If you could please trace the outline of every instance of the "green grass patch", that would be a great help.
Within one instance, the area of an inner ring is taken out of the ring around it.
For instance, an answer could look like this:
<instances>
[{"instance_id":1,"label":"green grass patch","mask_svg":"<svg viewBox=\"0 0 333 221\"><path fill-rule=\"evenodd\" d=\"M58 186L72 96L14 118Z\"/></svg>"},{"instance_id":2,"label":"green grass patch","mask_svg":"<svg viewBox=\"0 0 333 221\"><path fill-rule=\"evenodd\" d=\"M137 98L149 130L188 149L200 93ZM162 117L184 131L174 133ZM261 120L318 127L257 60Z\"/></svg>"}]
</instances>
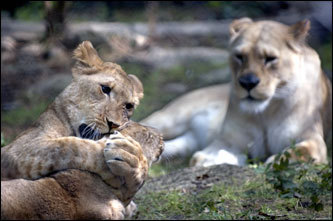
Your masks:
<instances>
[{"instance_id":1,"label":"green grass patch","mask_svg":"<svg viewBox=\"0 0 333 221\"><path fill-rule=\"evenodd\" d=\"M4 136L2 132L1 133L1 147L2 147L6 145L7 145L7 141L6 141Z\"/></svg>"},{"instance_id":2,"label":"green grass patch","mask_svg":"<svg viewBox=\"0 0 333 221\"><path fill-rule=\"evenodd\" d=\"M25 105L13 110L9 111L2 111L1 114L1 124L5 124L9 126L13 126L17 127L21 126L25 126L29 125L38 118L41 113L44 112L49 102L43 101L36 103L33 105L29 105L27 106Z\"/></svg>"},{"instance_id":3,"label":"green grass patch","mask_svg":"<svg viewBox=\"0 0 333 221\"><path fill-rule=\"evenodd\" d=\"M17 135L28 127L44 112L51 101L40 97L35 95L25 95L21 100L20 105L16 108L12 110L8 111L1 111L1 125L2 129L6 127L6 132L10 131L9 135L2 130L1 141L1 145L10 143Z\"/></svg>"},{"instance_id":4,"label":"green grass patch","mask_svg":"<svg viewBox=\"0 0 333 221\"><path fill-rule=\"evenodd\" d=\"M332 219L332 173L331 166L325 165L316 165L299 163L297 164L288 164L286 168L280 169L287 173L291 170L297 171L300 175L290 178L289 182L294 182L299 188L299 194L294 193L288 197L269 180L273 177L277 177L277 174L273 175L269 172L274 172L274 170L265 170L266 166L260 165L256 168L256 177L240 185L227 185L220 183L215 184L211 188L203 190L177 191L169 191L153 192L137 196L135 201L138 206L138 212L132 219L154 219L158 220L163 219ZM317 196L316 203L321 203L320 210L313 205L314 201L313 196ZM303 173L299 171L307 171Z\"/></svg>"},{"instance_id":5,"label":"green grass patch","mask_svg":"<svg viewBox=\"0 0 333 221\"><path fill-rule=\"evenodd\" d=\"M28 21L40 21L44 19L44 13L45 15L44 8L44 2L42 1L32 1L28 4L17 9L15 13L15 18L19 19L17 20Z\"/></svg>"},{"instance_id":6,"label":"green grass patch","mask_svg":"<svg viewBox=\"0 0 333 221\"><path fill-rule=\"evenodd\" d=\"M321 60L323 69L325 70L332 71L332 40L329 41L329 42L323 45L318 48L318 52Z\"/></svg>"}]
</instances>

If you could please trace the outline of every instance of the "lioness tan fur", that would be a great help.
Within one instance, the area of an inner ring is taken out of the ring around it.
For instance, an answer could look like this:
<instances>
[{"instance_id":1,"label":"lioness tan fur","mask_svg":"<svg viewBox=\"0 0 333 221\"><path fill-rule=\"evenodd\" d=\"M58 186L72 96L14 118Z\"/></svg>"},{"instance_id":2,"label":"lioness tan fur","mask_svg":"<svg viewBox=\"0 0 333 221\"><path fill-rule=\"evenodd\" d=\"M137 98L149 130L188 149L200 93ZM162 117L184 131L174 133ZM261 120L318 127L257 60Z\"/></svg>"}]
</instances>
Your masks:
<instances>
[{"instance_id":1,"label":"lioness tan fur","mask_svg":"<svg viewBox=\"0 0 333 221\"><path fill-rule=\"evenodd\" d=\"M77 61L72 70L73 74L73 81L54 101L32 126L21 134L11 143L1 149L1 179L5 180L18 178L31 179L36 179L54 172L66 169L79 169L88 171L98 174L108 184L112 187L112 191L122 203L128 205L147 175L148 163L139 143L129 138L123 139L117 139L101 138L129 121L135 107L143 96L143 89L140 80L133 75L127 75L119 65L109 62L103 62L90 42L84 41L74 52L74 57Z\"/></svg>"},{"instance_id":2,"label":"lioness tan fur","mask_svg":"<svg viewBox=\"0 0 333 221\"><path fill-rule=\"evenodd\" d=\"M189 163L194 166L206 166L224 163L239 165L244 165L248 157L271 162L275 155L284 151L295 141L296 151L301 153L299 158L293 151L291 157L306 160L312 158L316 163L327 163L327 149L324 139L332 135L332 92L331 83L322 70L318 54L306 44L306 37L310 28L310 22L306 20L289 26L273 21L259 21L255 22L248 18L244 18L233 21L230 26L230 68L232 73L228 103L224 108L227 109L222 126L215 128L218 132L215 138L205 142L206 146L203 150L195 153ZM141 122L161 129L160 121L153 117L148 117ZM165 153L174 147L167 144L176 140L185 141L183 134L170 141L166 141ZM182 104L179 108L193 109L190 102ZM211 123L207 113L202 128L206 128L205 123ZM184 122L193 122L193 116L189 114ZM170 112L179 113L180 111L174 109ZM224 99L226 95L221 95L220 99ZM164 113L169 111L165 108ZM194 98L191 102L195 104ZM207 89L203 88L202 93ZM205 134L205 130L200 133Z\"/></svg>"},{"instance_id":3,"label":"lioness tan fur","mask_svg":"<svg viewBox=\"0 0 333 221\"><path fill-rule=\"evenodd\" d=\"M98 175L85 171L73 169L58 172L50 176L33 181L22 179L17 179L1 182L1 219L122 219L126 216L131 216L137 206L132 202L126 208L114 195L111 188L105 183L101 179ZM149 164L157 160L163 150L163 140L161 135L152 128L146 127L134 122L129 122L126 126L120 130L122 134L117 134L111 135L111 139L124 139L128 136L139 142L147 159Z\"/></svg>"}]
</instances>

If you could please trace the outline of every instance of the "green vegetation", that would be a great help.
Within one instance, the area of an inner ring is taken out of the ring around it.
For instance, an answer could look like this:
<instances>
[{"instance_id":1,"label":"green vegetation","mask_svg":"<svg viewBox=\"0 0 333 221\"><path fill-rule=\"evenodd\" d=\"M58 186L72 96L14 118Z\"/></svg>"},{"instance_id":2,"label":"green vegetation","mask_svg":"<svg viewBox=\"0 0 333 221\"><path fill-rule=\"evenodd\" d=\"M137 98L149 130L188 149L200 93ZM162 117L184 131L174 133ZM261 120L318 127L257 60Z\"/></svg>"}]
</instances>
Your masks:
<instances>
[{"instance_id":1,"label":"green vegetation","mask_svg":"<svg viewBox=\"0 0 333 221\"><path fill-rule=\"evenodd\" d=\"M44 17L44 2L42 1L31 1L27 6L21 7L17 9L15 13L15 17L20 20L27 21L39 21L43 19Z\"/></svg>"},{"instance_id":2,"label":"green vegetation","mask_svg":"<svg viewBox=\"0 0 333 221\"><path fill-rule=\"evenodd\" d=\"M254 18L263 16L270 11L271 11L271 16L275 13L272 9L272 7L277 7L277 5L271 4L268 2L260 2L254 1L248 2L245 4L235 1L208 1L207 4L208 8L212 9L215 13L217 18L221 19L246 17L245 16Z\"/></svg>"},{"instance_id":3,"label":"green vegetation","mask_svg":"<svg viewBox=\"0 0 333 221\"><path fill-rule=\"evenodd\" d=\"M30 124L35 120L36 120L41 113L46 109L48 103L42 102L30 107L25 106L8 112L3 112L1 113L2 119L1 117L1 122L10 126L25 126Z\"/></svg>"},{"instance_id":4,"label":"green vegetation","mask_svg":"<svg viewBox=\"0 0 333 221\"><path fill-rule=\"evenodd\" d=\"M12 141L17 135L28 127L39 117L41 113L45 111L50 101L37 96L30 95L32 96L26 96L22 98L22 103L19 107L9 111L1 111L1 124L2 128L7 128L6 132L10 131L9 135L5 132L3 136L3 130L1 136L1 145L3 138L8 143ZM4 135L6 135L5 139L4 136Z\"/></svg>"},{"instance_id":5,"label":"green vegetation","mask_svg":"<svg viewBox=\"0 0 333 221\"><path fill-rule=\"evenodd\" d=\"M328 165L311 165L311 162L305 163L290 161L291 156L289 152L284 152L283 154L279 154L275 159L273 163L268 164L266 171L266 181L271 184L278 191L280 198L288 198L309 199L311 200L309 207L319 211L323 210L323 201L319 198L332 190L332 168ZM295 148L295 146L290 147L296 154L300 155Z\"/></svg>"},{"instance_id":6,"label":"green vegetation","mask_svg":"<svg viewBox=\"0 0 333 221\"><path fill-rule=\"evenodd\" d=\"M255 165L256 176L241 185L233 185L215 184L210 189L191 191L166 191L150 193L137 196L138 212L134 218L137 219L332 219L332 171L330 166L324 165L315 165L297 162L291 163L285 160L279 161L277 160L268 167L261 165ZM276 180L281 180L283 190L281 190L281 185L277 185Z\"/></svg>"},{"instance_id":7,"label":"green vegetation","mask_svg":"<svg viewBox=\"0 0 333 221\"><path fill-rule=\"evenodd\" d=\"M1 133L1 147L5 146L7 143L2 132Z\"/></svg>"},{"instance_id":8,"label":"green vegetation","mask_svg":"<svg viewBox=\"0 0 333 221\"><path fill-rule=\"evenodd\" d=\"M329 39L331 40L327 43L323 45L318 48L318 52L321 60L323 69L332 72L332 39Z\"/></svg>"}]
</instances>

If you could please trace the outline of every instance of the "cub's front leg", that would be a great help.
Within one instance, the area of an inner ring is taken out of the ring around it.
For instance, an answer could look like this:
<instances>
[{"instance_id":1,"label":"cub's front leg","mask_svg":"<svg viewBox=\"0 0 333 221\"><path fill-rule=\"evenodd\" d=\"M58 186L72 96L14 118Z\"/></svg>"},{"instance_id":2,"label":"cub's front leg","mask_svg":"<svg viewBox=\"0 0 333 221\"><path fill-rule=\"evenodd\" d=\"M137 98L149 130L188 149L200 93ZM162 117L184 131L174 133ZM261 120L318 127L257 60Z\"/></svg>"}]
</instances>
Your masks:
<instances>
[{"instance_id":1,"label":"cub's front leg","mask_svg":"<svg viewBox=\"0 0 333 221\"><path fill-rule=\"evenodd\" d=\"M110 172L104 161L103 150L106 145L107 140L103 139L98 141L89 140L71 136L69 137L64 137L44 139L37 138L34 140L26 140L24 136L1 149L1 177L5 179L13 179L17 178L36 179L57 171L67 169L78 169L87 170L104 176L113 176Z\"/></svg>"},{"instance_id":2,"label":"cub's front leg","mask_svg":"<svg viewBox=\"0 0 333 221\"><path fill-rule=\"evenodd\" d=\"M36 179L54 172L67 169L79 169L93 172L101 176L105 182L114 188L119 199L127 205L136 192L142 184L148 170L147 163L140 147L137 143L134 146L133 141L118 141L106 138L96 141L74 137L65 137L45 139L38 139L28 142L22 138L1 149L1 179L8 179L22 178L31 179ZM114 154L108 154L104 159L104 148L108 148L115 142L119 142L115 145L118 152L117 155L119 159L124 159L120 161L114 158L115 152L111 151ZM109 161L107 165L106 161Z\"/></svg>"}]
</instances>

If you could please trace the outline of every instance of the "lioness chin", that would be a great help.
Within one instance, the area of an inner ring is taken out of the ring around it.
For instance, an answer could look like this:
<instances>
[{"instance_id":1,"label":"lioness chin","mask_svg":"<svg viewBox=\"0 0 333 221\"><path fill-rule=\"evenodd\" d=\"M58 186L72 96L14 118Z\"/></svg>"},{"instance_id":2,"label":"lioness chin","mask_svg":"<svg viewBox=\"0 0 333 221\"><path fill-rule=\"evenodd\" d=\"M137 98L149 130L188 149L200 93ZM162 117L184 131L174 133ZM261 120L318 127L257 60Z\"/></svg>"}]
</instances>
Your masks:
<instances>
[{"instance_id":1,"label":"lioness chin","mask_svg":"<svg viewBox=\"0 0 333 221\"><path fill-rule=\"evenodd\" d=\"M190 139L180 134L172 136L172 140L166 141L165 153L178 154L173 150L172 144L176 143L177 149L186 149L187 143L198 143L197 148L202 140L206 146L203 150L195 152L189 163L193 166L206 166L225 163L239 165L244 165L249 157L271 162L276 154L280 153L287 149L291 153L292 159L308 160L313 159L315 163L327 163L327 148L324 140L332 135L331 125L332 121L332 92L331 83L322 70L318 54L306 44L305 40L310 28L310 22L306 20L289 26L273 21L259 21L255 22L248 18L242 18L232 22L230 26L230 40L229 44L230 56L229 60L232 77L228 101L224 107L226 114L221 128L215 126L216 135L213 139L205 140L199 137L206 134L205 130L200 130L200 126L195 127L187 126L187 132L183 128L182 134L195 133ZM158 117L165 116L171 106L173 113L182 113L170 105L157 114L153 114L141 122L156 127L163 132L169 131L165 124L159 125ZM206 118L200 121L204 128L215 119L221 123L219 116L210 119L210 112L215 109L208 105L214 101L207 101L207 110ZM184 125L190 125L199 118L199 114L183 116ZM295 141L296 151L299 155L287 148ZM193 109L186 103L182 103L181 108ZM221 94L220 99L220 105L225 96ZM188 95L187 100L191 100L192 95ZM168 114L170 123L174 121ZM210 93L206 93L210 97L214 97ZM199 89L204 93L206 89ZM166 132L165 137L170 137ZM224 116L222 110L220 115Z\"/></svg>"}]
</instances>

